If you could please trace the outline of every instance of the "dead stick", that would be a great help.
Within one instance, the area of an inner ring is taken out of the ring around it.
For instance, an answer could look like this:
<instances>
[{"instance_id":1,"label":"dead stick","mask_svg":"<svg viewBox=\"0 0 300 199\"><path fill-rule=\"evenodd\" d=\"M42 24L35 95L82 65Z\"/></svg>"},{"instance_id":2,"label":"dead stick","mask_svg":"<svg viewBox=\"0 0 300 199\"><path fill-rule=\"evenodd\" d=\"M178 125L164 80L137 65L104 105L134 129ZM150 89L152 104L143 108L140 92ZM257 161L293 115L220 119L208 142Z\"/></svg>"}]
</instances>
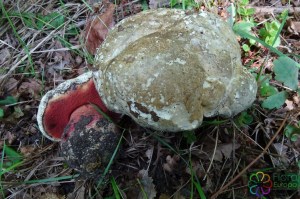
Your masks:
<instances>
[{"instance_id":1,"label":"dead stick","mask_svg":"<svg viewBox=\"0 0 300 199\"><path fill-rule=\"evenodd\" d=\"M274 141L275 139L278 135L286 122L288 115L284 118L284 119L278 130L277 130L275 134L266 146L259 156L258 156L248 165L236 176L231 180L223 187L220 189L215 193L211 196L211 199L215 199L218 195L226 189L232 184L243 174L256 162L265 154L270 146Z\"/></svg>"},{"instance_id":2,"label":"dead stick","mask_svg":"<svg viewBox=\"0 0 300 199\"><path fill-rule=\"evenodd\" d=\"M281 13L285 10L288 10L288 13L292 14L293 13L299 13L300 11L300 7L262 7L250 6L247 8L253 8L255 9L255 13L272 13L276 14Z\"/></svg>"}]
</instances>

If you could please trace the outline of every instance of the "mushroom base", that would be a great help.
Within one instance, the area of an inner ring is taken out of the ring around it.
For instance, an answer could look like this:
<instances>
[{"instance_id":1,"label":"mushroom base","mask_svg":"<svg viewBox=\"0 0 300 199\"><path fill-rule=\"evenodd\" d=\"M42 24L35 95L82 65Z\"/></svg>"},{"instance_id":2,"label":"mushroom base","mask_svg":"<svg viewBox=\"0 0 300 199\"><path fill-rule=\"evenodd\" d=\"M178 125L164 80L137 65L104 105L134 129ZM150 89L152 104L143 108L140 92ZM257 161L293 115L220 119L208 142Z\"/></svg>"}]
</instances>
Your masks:
<instances>
[{"instance_id":1,"label":"mushroom base","mask_svg":"<svg viewBox=\"0 0 300 199\"><path fill-rule=\"evenodd\" d=\"M102 171L109 162L117 146L118 142L120 138L120 132L116 125L112 123L104 118L96 111L91 111L92 105L85 105L73 113L69 123L65 129L64 134L65 135L61 144L61 150L64 157L69 166L80 172L83 176L91 176L96 175Z\"/></svg>"}]
</instances>

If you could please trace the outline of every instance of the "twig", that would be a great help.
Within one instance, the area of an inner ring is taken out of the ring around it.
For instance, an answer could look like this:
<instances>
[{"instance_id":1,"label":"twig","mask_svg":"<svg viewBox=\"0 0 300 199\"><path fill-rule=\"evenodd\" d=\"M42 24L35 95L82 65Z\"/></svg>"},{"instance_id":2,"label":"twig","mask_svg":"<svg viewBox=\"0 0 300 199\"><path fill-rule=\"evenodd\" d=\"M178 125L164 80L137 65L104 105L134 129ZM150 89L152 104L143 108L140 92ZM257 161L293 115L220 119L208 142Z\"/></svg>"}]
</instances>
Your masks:
<instances>
[{"instance_id":1,"label":"twig","mask_svg":"<svg viewBox=\"0 0 300 199\"><path fill-rule=\"evenodd\" d=\"M262 157L266 154L267 151L270 146L274 141L275 139L281 131L281 130L286 122L288 116L287 114L282 123L272 138L266 146L259 156L258 156L248 165L236 176L223 187L222 187L215 193L211 196L211 199L215 199L215 198L232 184L240 177L256 162Z\"/></svg>"},{"instance_id":2,"label":"twig","mask_svg":"<svg viewBox=\"0 0 300 199\"><path fill-rule=\"evenodd\" d=\"M281 13L285 10L287 10L289 11L287 12L291 14L300 12L300 7L262 7L250 6L247 8L253 8L255 9L255 13L272 13L276 14Z\"/></svg>"}]
</instances>

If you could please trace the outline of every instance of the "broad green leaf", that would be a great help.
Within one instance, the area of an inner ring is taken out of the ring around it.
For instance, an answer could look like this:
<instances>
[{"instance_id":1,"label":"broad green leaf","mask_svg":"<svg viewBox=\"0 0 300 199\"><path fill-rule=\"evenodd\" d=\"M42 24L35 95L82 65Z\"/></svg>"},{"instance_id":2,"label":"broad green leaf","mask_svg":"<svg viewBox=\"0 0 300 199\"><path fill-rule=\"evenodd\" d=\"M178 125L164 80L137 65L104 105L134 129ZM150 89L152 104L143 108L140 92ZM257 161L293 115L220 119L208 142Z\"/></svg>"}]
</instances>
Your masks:
<instances>
[{"instance_id":1,"label":"broad green leaf","mask_svg":"<svg viewBox=\"0 0 300 199\"><path fill-rule=\"evenodd\" d=\"M259 79L260 83L259 91L261 96L264 97L268 97L277 93L278 93L278 91L276 87L270 85L269 82L271 78L264 75L261 75Z\"/></svg>"},{"instance_id":2,"label":"broad green leaf","mask_svg":"<svg viewBox=\"0 0 300 199\"><path fill-rule=\"evenodd\" d=\"M57 12L54 12L47 15L39 15L37 21L37 25L38 29L42 29L45 25L46 28L55 28L53 29L60 27L65 21L65 16Z\"/></svg>"},{"instance_id":3,"label":"broad green leaf","mask_svg":"<svg viewBox=\"0 0 300 199\"><path fill-rule=\"evenodd\" d=\"M300 129L292 125L287 125L285 128L284 132L285 136L289 138L290 140L294 142L297 141L298 137L299 139L300 133Z\"/></svg>"},{"instance_id":4,"label":"broad green leaf","mask_svg":"<svg viewBox=\"0 0 300 199\"><path fill-rule=\"evenodd\" d=\"M285 91L281 91L283 92L280 92L274 95L270 96L266 99L263 101L262 106L263 108L272 109L276 108L277 109L281 107L285 102L285 101L287 98L287 92Z\"/></svg>"},{"instance_id":5,"label":"broad green leaf","mask_svg":"<svg viewBox=\"0 0 300 199\"><path fill-rule=\"evenodd\" d=\"M278 93L277 88L273 86L269 85L269 83L265 84L260 87L260 95L263 97L268 97L277 93Z\"/></svg>"},{"instance_id":6,"label":"broad green leaf","mask_svg":"<svg viewBox=\"0 0 300 199\"><path fill-rule=\"evenodd\" d=\"M252 35L252 32L251 31L254 26L255 28L255 24L251 22L241 21L242 22L238 22L234 24L233 29L235 32L239 30L239 31L243 31L248 33Z\"/></svg>"},{"instance_id":7,"label":"broad green leaf","mask_svg":"<svg viewBox=\"0 0 300 199\"><path fill-rule=\"evenodd\" d=\"M275 60L274 62L274 66L275 78L276 80L281 82L285 84L284 85L294 90L296 90L298 87L298 71L299 69L297 67L298 63L297 63L291 59L286 56L282 56Z\"/></svg>"},{"instance_id":8,"label":"broad green leaf","mask_svg":"<svg viewBox=\"0 0 300 199\"><path fill-rule=\"evenodd\" d=\"M254 34L252 32L252 28L256 26L255 25L253 22L247 21L243 21L235 23L233 27L233 31L237 34L239 34L240 31L245 32L253 36L254 38ZM249 41L251 45L254 45L255 44L255 40L254 40L250 38L249 37Z\"/></svg>"},{"instance_id":9,"label":"broad green leaf","mask_svg":"<svg viewBox=\"0 0 300 199\"><path fill-rule=\"evenodd\" d=\"M0 105L7 105L16 103L17 101L14 97L10 96L7 96L4 100L0 100Z\"/></svg>"}]
</instances>

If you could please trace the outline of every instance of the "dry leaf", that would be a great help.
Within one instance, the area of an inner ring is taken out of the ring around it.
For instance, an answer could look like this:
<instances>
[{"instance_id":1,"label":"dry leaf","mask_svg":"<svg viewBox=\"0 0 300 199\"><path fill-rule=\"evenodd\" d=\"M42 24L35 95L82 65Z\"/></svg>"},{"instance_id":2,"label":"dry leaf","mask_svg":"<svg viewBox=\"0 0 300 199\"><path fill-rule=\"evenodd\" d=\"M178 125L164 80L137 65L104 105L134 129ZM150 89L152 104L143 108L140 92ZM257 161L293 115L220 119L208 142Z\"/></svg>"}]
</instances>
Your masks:
<instances>
[{"instance_id":1,"label":"dry leaf","mask_svg":"<svg viewBox=\"0 0 300 199\"><path fill-rule=\"evenodd\" d=\"M235 143L235 145L234 145L231 143L226 143L228 144L224 144L218 145L215 153L214 160L222 162L223 156L225 156L227 158L231 158L231 154L234 150L239 148L241 144ZM232 147L234 146L234 148Z\"/></svg>"},{"instance_id":2,"label":"dry leaf","mask_svg":"<svg viewBox=\"0 0 300 199\"><path fill-rule=\"evenodd\" d=\"M297 95L293 96L293 102L297 105L299 105L300 101L298 93Z\"/></svg>"},{"instance_id":3,"label":"dry leaf","mask_svg":"<svg viewBox=\"0 0 300 199\"><path fill-rule=\"evenodd\" d=\"M20 149L20 151L22 154L23 155L26 157L28 157L32 156L33 152L35 151L35 147L31 145L26 145L28 146L22 146Z\"/></svg>"},{"instance_id":4,"label":"dry leaf","mask_svg":"<svg viewBox=\"0 0 300 199\"><path fill-rule=\"evenodd\" d=\"M294 109L294 105L293 101L287 99L286 101L285 99L285 103L286 105L284 109L288 111L290 111Z\"/></svg>"},{"instance_id":5,"label":"dry leaf","mask_svg":"<svg viewBox=\"0 0 300 199\"><path fill-rule=\"evenodd\" d=\"M163 164L163 169L169 172L172 172L174 168L175 167L176 167L178 160L179 162L180 157L178 155L174 155L172 158L169 154L166 158L166 163Z\"/></svg>"},{"instance_id":6,"label":"dry leaf","mask_svg":"<svg viewBox=\"0 0 300 199\"><path fill-rule=\"evenodd\" d=\"M152 177L148 177L148 171L143 169L139 171L140 181L143 188L143 190L140 190L140 192L138 196L138 199L144 199L144 193L145 193L148 199L154 199L157 193L155 189L155 184L154 186Z\"/></svg>"},{"instance_id":7,"label":"dry leaf","mask_svg":"<svg viewBox=\"0 0 300 199\"><path fill-rule=\"evenodd\" d=\"M5 83L4 87L5 91L11 94L12 95L16 95L17 91L17 86L19 82L19 81L14 78L9 78L7 82Z\"/></svg>"},{"instance_id":8,"label":"dry leaf","mask_svg":"<svg viewBox=\"0 0 300 199\"><path fill-rule=\"evenodd\" d=\"M153 155L154 147L153 146L145 152L145 154L148 159L147 163L149 163L151 160Z\"/></svg>"},{"instance_id":9,"label":"dry leaf","mask_svg":"<svg viewBox=\"0 0 300 199\"><path fill-rule=\"evenodd\" d=\"M4 64L4 62L8 60L11 56L11 55L8 49L7 48L3 48L0 52L0 66Z\"/></svg>"},{"instance_id":10,"label":"dry leaf","mask_svg":"<svg viewBox=\"0 0 300 199\"><path fill-rule=\"evenodd\" d=\"M86 47L89 52L94 55L96 53L96 49L99 47L106 37L110 27L111 29L114 25L114 21L113 16L115 8L115 5L111 3L108 3L108 6L105 12L96 17L92 20L87 23L85 31Z\"/></svg>"},{"instance_id":11,"label":"dry leaf","mask_svg":"<svg viewBox=\"0 0 300 199\"><path fill-rule=\"evenodd\" d=\"M22 83L18 89L19 93L22 94L30 94L30 97L31 95L33 99L41 98L40 97L40 92L42 88L41 83L34 79L29 79L28 82L22 82Z\"/></svg>"},{"instance_id":12,"label":"dry leaf","mask_svg":"<svg viewBox=\"0 0 300 199\"><path fill-rule=\"evenodd\" d=\"M5 139L7 143L11 145L16 139L15 133L14 135L12 132L8 131L4 134L4 141Z\"/></svg>"},{"instance_id":13,"label":"dry leaf","mask_svg":"<svg viewBox=\"0 0 300 199\"><path fill-rule=\"evenodd\" d=\"M170 4L169 0L149 0L149 8L152 9L162 8L163 7Z\"/></svg>"},{"instance_id":14,"label":"dry leaf","mask_svg":"<svg viewBox=\"0 0 300 199\"><path fill-rule=\"evenodd\" d=\"M288 32L289 32L295 35L299 35L300 31L300 22L296 21L293 21L289 19L288 21L287 19L288 29L287 27Z\"/></svg>"}]
</instances>

